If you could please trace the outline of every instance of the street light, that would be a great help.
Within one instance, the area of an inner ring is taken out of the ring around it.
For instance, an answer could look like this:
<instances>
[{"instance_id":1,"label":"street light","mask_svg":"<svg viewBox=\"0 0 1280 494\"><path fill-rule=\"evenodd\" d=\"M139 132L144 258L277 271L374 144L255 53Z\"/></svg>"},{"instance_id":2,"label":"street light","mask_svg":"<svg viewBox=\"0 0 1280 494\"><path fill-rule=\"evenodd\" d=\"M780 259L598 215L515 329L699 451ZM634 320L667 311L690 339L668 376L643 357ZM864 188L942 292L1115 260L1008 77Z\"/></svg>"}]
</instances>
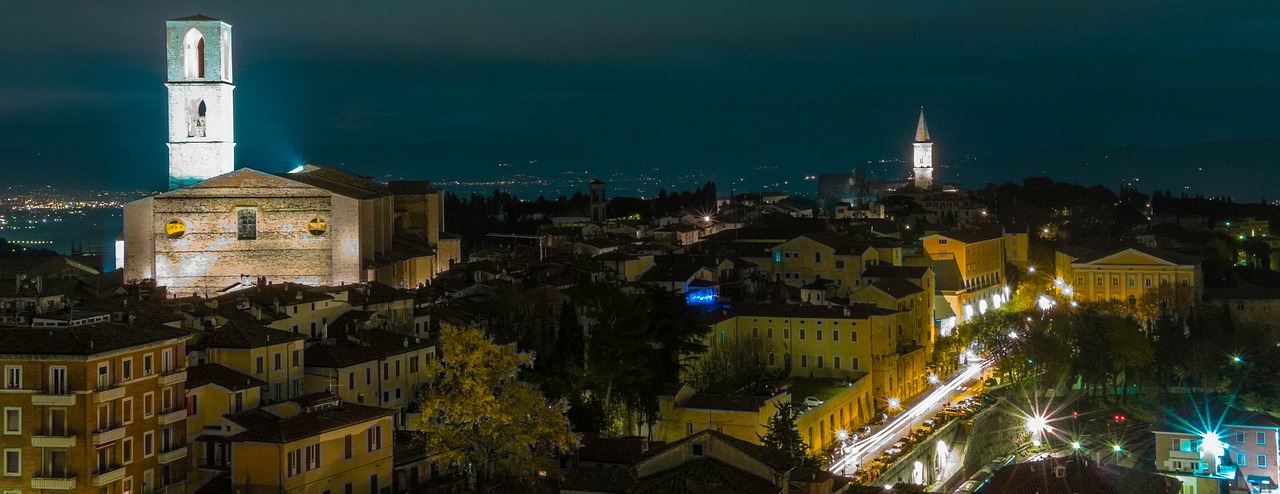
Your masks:
<instances>
[{"instance_id":1,"label":"street light","mask_svg":"<svg viewBox=\"0 0 1280 494\"><path fill-rule=\"evenodd\" d=\"M1077 441L1073 441L1071 444L1073 450L1080 450L1082 447L1081 443Z\"/></svg>"},{"instance_id":2,"label":"street light","mask_svg":"<svg viewBox=\"0 0 1280 494\"><path fill-rule=\"evenodd\" d=\"M927 377L928 382L931 384L937 384L941 381L936 373L930 373Z\"/></svg>"},{"instance_id":3,"label":"street light","mask_svg":"<svg viewBox=\"0 0 1280 494\"><path fill-rule=\"evenodd\" d=\"M1122 446L1119 444L1113 444L1112 447L1113 452L1117 453L1122 452Z\"/></svg>"},{"instance_id":4,"label":"street light","mask_svg":"<svg viewBox=\"0 0 1280 494\"><path fill-rule=\"evenodd\" d=\"M901 408L900 398L889 398L887 403L890 410L897 410Z\"/></svg>"}]
</instances>

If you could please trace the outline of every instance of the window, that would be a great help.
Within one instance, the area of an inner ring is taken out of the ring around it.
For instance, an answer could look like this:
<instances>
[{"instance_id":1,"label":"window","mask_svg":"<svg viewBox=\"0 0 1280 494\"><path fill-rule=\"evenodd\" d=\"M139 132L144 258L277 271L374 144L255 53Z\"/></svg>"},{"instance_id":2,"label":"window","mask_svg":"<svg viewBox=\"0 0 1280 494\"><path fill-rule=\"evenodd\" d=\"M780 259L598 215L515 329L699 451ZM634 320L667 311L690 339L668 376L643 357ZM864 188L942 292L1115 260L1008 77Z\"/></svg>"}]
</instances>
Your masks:
<instances>
[{"instance_id":1,"label":"window","mask_svg":"<svg viewBox=\"0 0 1280 494\"><path fill-rule=\"evenodd\" d=\"M841 360L839 356L833 356L833 368L837 370L841 369Z\"/></svg>"},{"instance_id":2,"label":"window","mask_svg":"<svg viewBox=\"0 0 1280 494\"><path fill-rule=\"evenodd\" d=\"M815 264L819 264L823 261L822 260L821 252L814 252L814 262Z\"/></svg>"},{"instance_id":3,"label":"window","mask_svg":"<svg viewBox=\"0 0 1280 494\"><path fill-rule=\"evenodd\" d=\"M788 328L784 328L783 331L783 339L790 339L790 329Z\"/></svg>"},{"instance_id":4,"label":"window","mask_svg":"<svg viewBox=\"0 0 1280 494\"><path fill-rule=\"evenodd\" d=\"M817 341L822 341L823 338L821 330L815 330L815 336Z\"/></svg>"},{"instance_id":5,"label":"window","mask_svg":"<svg viewBox=\"0 0 1280 494\"><path fill-rule=\"evenodd\" d=\"M1239 431L1237 432L1236 433L1236 442L1242 445L1245 441L1244 437L1244 433L1243 431Z\"/></svg>"},{"instance_id":6,"label":"window","mask_svg":"<svg viewBox=\"0 0 1280 494\"><path fill-rule=\"evenodd\" d=\"M1262 445L1266 444L1265 433L1263 432L1257 432L1256 435L1256 442L1258 445Z\"/></svg>"},{"instance_id":7,"label":"window","mask_svg":"<svg viewBox=\"0 0 1280 494\"><path fill-rule=\"evenodd\" d=\"M282 370L282 353L276 352L273 356L274 370L277 371Z\"/></svg>"},{"instance_id":8,"label":"window","mask_svg":"<svg viewBox=\"0 0 1280 494\"><path fill-rule=\"evenodd\" d=\"M311 471L320 468L320 444L313 444L305 447L306 471Z\"/></svg>"},{"instance_id":9,"label":"window","mask_svg":"<svg viewBox=\"0 0 1280 494\"><path fill-rule=\"evenodd\" d=\"M98 365L97 374L97 390L105 390L110 388L112 384L111 382L109 370L109 364L103 363Z\"/></svg>"},{"instance_id":10,"label":"window","mask_svg":"<svg viewBox=\"0 0 1280 494\"><path fill-rule=\"evenodd\" d=\"M853 342L857 342L858 340L858 335L857 331L851 331L850 336L850 341Z\"/></svg>"},{"instance_id":11,"label":"window","mask_svg":"<svg viewBox=\"0 0 1280 494\"><path fill-rule=\"evenodd\" d=\"M351 460L354 456L354 452L353 439L352 435L348 434L344 438L344 460Z\"/></svg>"},{"instance_id":12,"label":"window","mask_svg":"<svg viewBox=\"0 0 1280 494\"><path fill-rule=\"evenodd\" d=\"M802 368L806 368L807 366L807 355L801 355L800 358L800 367Z\"/></svg>"},{"instance_id":13,"label":"window","mask_svg":"<svg viewBox=\"0 0 1280 494\"><path fill-rule=\"evenodd\" d=\"M766 334L767 338L773 339L774 335L773 328L767 328Z\"/></svg>"},{"instance_id":14,"label":"window","mask_svg":"<svg viewBox=\"0 0 1280 494\"><path fill-rule=\"evenodd\" d=\"M418 372L418 363L419 361L417 356L411 356L409 359L409 365L408 363L410 373L414 373Z\"/></svg>"},{"instance_id":15,"label":"window","mask_svg":"<svg viewBox=\"0 0 1280 494\"><path fill-rule=\"evenodd\" d=\"M382 369L382 379L385 380L390 378L390 364L386 362L383 362Z\"/></svg>"},{"instance_id":16,"label":"window","mask_svg":"<svg viewBox=\"0 0 1280 494\"><path fill-rule=\"evenodd\" d=\"M21 389L22 385L22 366L10 365L12 366L5 366L5 379L4 384L6 389Z\"/></svg>"},{"instance_id":17,"label":"window","mask_svg":"<svg viewBox=\"0 0 1280 494\"><path fill-rule=\"evenodd\" d=\"M1143 280L1143 284L1144 288L1148 288L1151 287L1151 279L1149 278L1144 278Z\"/></svg>"},{"instance_id":18,"label":"window","mask_svg":"<svg viewBox=\"0 0 1280 494\"><path fill-rule=\"evenodd\" d=\"M302 469L302 460L301 462L302 452L299 448L288 452L287 453L286 463L287 467L287 476L292 477L301 473Z\"/></svg>"},{"instance_id":19,"label":"window","mask_svg":"<svg viewBox=\"0 0 1280 494\"><path fill-rule=\"evenodd\" d=\"M366 368L366 385L371 385L372 383L372 377L371 379L372 369L370 368Z\"/></svg>"},{"instance_id":20,"label":"window","mask_svg":"<svg viewBox=\"0 0 1280 494\"><path fill-rule=\"evenodd\" d=\"M375 473L370 475L369 480L370 478L370 488L369 492L374 493L378 492L379 482L378 475Z\"/></svg>"},{"instance_id":21,"label":"window","mask_svg":"<svg viewBox=\"0 0 1280 494\"><path fill-rule=\"evenodd\" d=\"M860 368L859 363L859 359L856 357L851 357L850 360L850 369L853 370L859 370Z\"/></svg>"},{"instance_id":22,"label":"window","mask_svg":"<svg viewBox=\"0 0 1280 494\"><path fill-rule=\"evenodd\" d=\"M134 449L132 437L127 437L122 440L122 452L121 452L123 464L129 464L133 461Z\"/></svg>"},{"instance_id":23,"label":"window","mask_svg":"<svg viewBox=\"0 0 1280 494\"><path fill-rule=\"evenodd\" d=\"M255 360L255 366L257 374L262 374L265 372L264 365L264 358L261 356L257 356Z\"/></svg>"},{"instance_id":24,"label":"window","mask_svg":"<svg viewBox=\"0 0 1280 494\"><path fill-rule=\"evenodd\" d=\"M816 359L816 367L822 369L820 368L824 368L824 357L822 356L817 356Z\"/></svg>"},{"instance_id":25,"label":"window","mask_svg":"<svg viewBox=\"0 0 1280 494\"><path fill-rule=\"evenodd\" d=\"M133 397L124 397L121 406L123 424L129 424L133 422Z\"/></svg>"},{"instance_id":26,"label":"window","mask_svg":"<svg viewBox=\"0 0 1280 494\"><path fill-rule=\"evenodd\" d=\"M252 240L257 238L257 210L253 208L244 208L236 211L237 229L237 239L242 240Z\"/></svg>"},{"instance_id":27,"label":"window","mask_svg":"<svg viewBox=\"0 0 1280 494\"><path fill-rule=\"evenodd\" d=\"M768 357L768 365L772 366L775 365L776 360L775 355L776 354L770 353Z\"/></svg>"},{"instance_id":28,"label":"window","mask_svg":"<svg viewBox=\"0 0 1280 494\"><path fill-rule=\"evenodd\" d=\"M836 269L844 269L845 267L845 261L841 260L837 260L836 262L835 260L835 265Z\"/></svg>"},{"instance_id":29,"label":"window","mask_svg":"<svg viewBox=\"0 0 1280 494\"><path fill-rule=\"evenodd\" d=\"M752 338L758 338L759 336L759 332L758 328L753 327L752 330Z\"/></svg>"},{"instance_id":30,"label":"window","mask_svg":"<svg viewBox=\"0 0 1280 494\"><path fill-rule=\"evenodd\" d=\"M1112 286L1119 286L1119 277L1117 276L1112 276Z\"/></svg>"},{"instance_id":31,"label":"window","mask_svg":"<svg viewBox=\"0 0 1280 494\"><path fill-rule=\"evenodd\" d=\"M1247 465L1246 454L1242 453L1237 453L1236 457L1236 462L1238 467L1246 467Z\"/></svg>"},{"instance_id":32,"label":"window","mask_svg":"<svg viewBox=\"0 0 1280 494\"><path fill-rule=\"evenodd\" d=\"M806 330L804 329L800 329L799 332L799 339L801 340L805 340L806 338Z\"/></svg>"},{"instance_id":33,"label":"window","mask_svg":"<svg viewBox=\"0 0 1280 494\"><path fill-rule=\"evenodd\" d=\"M21 449L4 449L4 467L3 476L22 476L21 464L22 460Z\"/></svg>"},{"instance_id":34,"label":"window","mask_svg":"<svg viewBox=\"0 0 1280 494\"><path fill-rule=\"evenodd\" d=\"M151 391L143 395L143 418L149 418L153 416L154 412L154 395Z\"/></svg>"},{"instance_id":35,"label":"window","mask_svg":"<svg viewBox=\"0 0 1280 494\"><path fill-rule=\"evenodd\" d=\"M191 395L186 397L186 407L187 415L189 416L198 415L198 395Z\"/></svg>"},{"instance_id":36,"label":"window","mask_svg":"<svg viewBox=\"0 0 1280 494\"><path fill-rule=\"evenodd\" d=\"M704 445L701 443L692 443L692 456L703 456L704 452Z\"/></svg>"},{"instance_id":37,"label":"window","mask_svg":"<svg viewBox=\"0 0 1280 494\"><path fill-rule=\"evenodd\" d=\"M132 380L133 376L132 362L132 358L126 358L122 360L121 369L121 381L127 381Z\"/></svg>"},{"instance_id":38,"label":"window","mask_svg":"<svg viewBox=\"0 0 1280 494\"><path fill-rule=\"evenodd\" d=\"M400 360L396 360L394 364L396 377L400 377L401 375L401 362Z\"/></svg>"},{"instance_id":39,"label":"window","mask_svg":"<svg viewBox=\"0 0 1280 494\"><path fill-rule=\"evenodd\" d=\"M299 350L292 350L292 367L300 367L301 363L301 358Z\"/></svg>"},{"instance_id":40,"label":"window","mask_svg":"<svg viewBox=\"0 0 1280 494\"><path fill-rule=\"evenodd\" d=\"M1128 275L1127 277L1126 275L1126 287L1130 288L1135 287L1136 287L1136 276L1132 275Z\"/></svg>"},{"instance_id":41,"label":"window","mask_svg":"<svg viewBox=\"0 0 1280 494\"><path fill-rule=\"evenodd\" d=\"M355 384L355 373L353 372L349 372L348 377L348 389L350 390L354 390Z\"/></svg>"},{"instance_id":42,"label":"window","mask_svg":"<svg viewBox=\"0 0 1280 494\"><path fill-rule=\"evenodd\" d=\"M152 430L144 432L142 441L143 457L148 458L154 455L154 434Z\"/></svg>"},{"instance_id":43,"label":"window","mask_svg":"<svg viewBox=\"0 0 1280 494\"><path fill-rule=\"evenodd\" d=\"M948 244L948 239L939 239L938 242L940 244Z\"/></svg>"},{"instance_id":44,"label":"window","mask_svg":"<svg viewBox=\"0 0 1280 494\"><path fill-rule=\"evenodd\" d=\"M354 494L354 487L353 482L348 482L344 484L344 494Z\"/></svg>"},{"instance_id":45,"label":"window","mask_svg":"<svg viewBox=\"0 0 1280 494\"><path fill-rule=\"evenodd\" d=\"M153 374L153 356L150 354L148 354L143 356L143 376L149 376Z\"/></svg>"},{"instance_id":46,"label":"window","mask_svg":"<svg viewBox=\"0 0 1280 494\"><path fill-rule=\"evenodd\" d=\"M1267 459L1266 455L1262 454L1258 454L1256 457L1256 467L1263 468L1267 466Z\"/></svg>"},{"instance_id":47,"label":"window","mask_svg":"<svg viewBox=\"0 0 1280 494\"><path fill-rule=\"evenodd\" d=\"M382 447L382 440L381 425L376 425L371 427L367 431L367 452L379 451Z\"/></svg>"},{"instance_id":48,"label":"window","mask_svg":"<svg viewBox=\"0 0 1280 494\"><path fill-rule=\"evenodd\" d=\"M22 435L22 409L17 407L5 407L3 418L3 435Z\"/></svg>"},{"instance_id":49,"label":"window","mask_svg":"<svg viewBox=\"0 0 1280 494\"><path fill-rule=\"evenodd\" d=\"M839 330L832 330L831 339L833 341L839 341L840 339L840 334Z\"/></svg>"}]
</instances>

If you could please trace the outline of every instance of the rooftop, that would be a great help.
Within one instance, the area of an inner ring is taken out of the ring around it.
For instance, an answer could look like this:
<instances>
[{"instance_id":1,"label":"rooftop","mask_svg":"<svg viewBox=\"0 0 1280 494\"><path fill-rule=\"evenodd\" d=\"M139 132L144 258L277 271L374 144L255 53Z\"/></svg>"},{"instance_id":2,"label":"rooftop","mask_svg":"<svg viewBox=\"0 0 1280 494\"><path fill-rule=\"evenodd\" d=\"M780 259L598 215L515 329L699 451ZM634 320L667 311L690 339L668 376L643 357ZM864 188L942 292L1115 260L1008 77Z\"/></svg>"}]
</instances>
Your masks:
<instances>
[{"instance_id":1,"label":"rooftop","mask_svg":"<svg viewBox=\"0 0 1280 494\"><path fill-rule=\"evenodd\" d=\"M19 358L36 355L90 356L129 348L160 344L171 340L185 340L192 337L192 332L161 325L129 325L113 323L100 323L89 325L57 329L39 328L22 328L0 329L0 358Z\"/></svg>"}]
</instances>

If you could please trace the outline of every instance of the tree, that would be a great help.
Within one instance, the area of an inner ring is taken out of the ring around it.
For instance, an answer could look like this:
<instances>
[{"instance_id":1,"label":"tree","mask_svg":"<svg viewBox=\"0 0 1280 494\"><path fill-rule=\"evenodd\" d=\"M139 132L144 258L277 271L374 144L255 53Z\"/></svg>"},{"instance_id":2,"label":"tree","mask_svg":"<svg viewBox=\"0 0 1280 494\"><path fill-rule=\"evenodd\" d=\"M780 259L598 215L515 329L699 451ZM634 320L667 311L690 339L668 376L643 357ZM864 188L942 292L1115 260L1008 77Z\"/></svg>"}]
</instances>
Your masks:
<instances>
[{"instance_id":1,"label":"tree","mask_svg":"<svg viewBox=\"0 0 1280 494\"><path fill-rule=\"evenodd\" d=\"M773 453L785 458L789 458L798 463L806 460L807 447L802 437L796 427L795 421L800 412L790 401L778 402L777 410L766 427L766 434L762 436L757 434L763 446Z\"/></svg>"},{"instance_id":2,"label":"tree","mask_svg":"<svg viewBox=\"0 0 1280 494\"><path fill-rule=\"evenodd\" d=\"M760 338L735 338L714 345L705 353L686 367L682 381L700 391L712 393L727 394L737 393L768 376L767 357L772 349L771 340Z\"/></svg>"},{"instance_id":3,"label":"tree","mask_svg":"<svg viewBox=\"0 0 1280 494\"><path fill-rule=\"evenodd\" d=\"M532 356L512 352L489 341L479 329L444 326L440 333L441 360L432 362L431 371L440 377L421 394L421 421L417 426L419 439L425 443L427 455L442 464L458 464L470 476L475 474L477 478L500 469L525 481L536 477L536 471L555 469L551 453L569 450L577 444L577 438L570 430L565 403L550 403L530 385L515 380L516 371L531 364Z\"/></svg>"}]
</instances>

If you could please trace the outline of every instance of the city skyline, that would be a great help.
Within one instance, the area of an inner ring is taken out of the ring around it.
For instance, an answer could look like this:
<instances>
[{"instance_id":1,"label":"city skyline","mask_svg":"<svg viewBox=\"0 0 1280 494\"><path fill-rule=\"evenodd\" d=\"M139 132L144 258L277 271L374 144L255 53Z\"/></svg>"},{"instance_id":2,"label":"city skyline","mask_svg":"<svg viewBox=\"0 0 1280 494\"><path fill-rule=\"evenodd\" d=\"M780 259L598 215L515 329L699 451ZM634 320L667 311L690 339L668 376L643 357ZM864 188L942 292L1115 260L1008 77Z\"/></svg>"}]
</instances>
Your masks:
<instances>
[{"instance_id":1,"label":"city skyline","mask_svg":"<svg viewBox=\"0 0 1280 494\"><path fill-rule=\"evenodd\" d=\"M1050 150L1117 149L1143 157L1143 148L1174 149L1226 140L1253 140L1253 149L1211 154L1210 169L1253 162L1280 132L1263 110L1276 102L1280 73L1264 68L1276 55L1274 9L1210 8L1203 4L1002 11L987 3L928 7L819 5L801 12L755 3L733 10L670 4L645 6L478 4L391 5L376 11L329 5L294 11L285 7L186 3L116 9L70 8L53 18L34 4L18 4L2 23L13 39L0 52L5 93L23 95L0 104L0 143L16 182L39 182L35 170L78 174L86 185L158 189L164 180L163 53L155 47L164 33L143 22L199 12L238 24L237 165L284 172L302 162L344 164L355 172L380 177L482 182L512 171L555 177L571 170L586 177L673 169L697 171L727 186L739 180L749 189L774 181L760 169L782 169L786 177L840 171L872 161L908 158L917 108L926 105L938 148L939 180L972 186L1042 174L1114 187L1122 176L1140 176L1155 188L1207 187L1192 174L1160 183L1164 171L1137 163L1108 164L1068 154L1066 167L1034 163ZM1275 186L1266 179L1194 192L1256 198ZM96 25L93 43L85 43L84 25Z\"/></svg>"}]
</instances>

